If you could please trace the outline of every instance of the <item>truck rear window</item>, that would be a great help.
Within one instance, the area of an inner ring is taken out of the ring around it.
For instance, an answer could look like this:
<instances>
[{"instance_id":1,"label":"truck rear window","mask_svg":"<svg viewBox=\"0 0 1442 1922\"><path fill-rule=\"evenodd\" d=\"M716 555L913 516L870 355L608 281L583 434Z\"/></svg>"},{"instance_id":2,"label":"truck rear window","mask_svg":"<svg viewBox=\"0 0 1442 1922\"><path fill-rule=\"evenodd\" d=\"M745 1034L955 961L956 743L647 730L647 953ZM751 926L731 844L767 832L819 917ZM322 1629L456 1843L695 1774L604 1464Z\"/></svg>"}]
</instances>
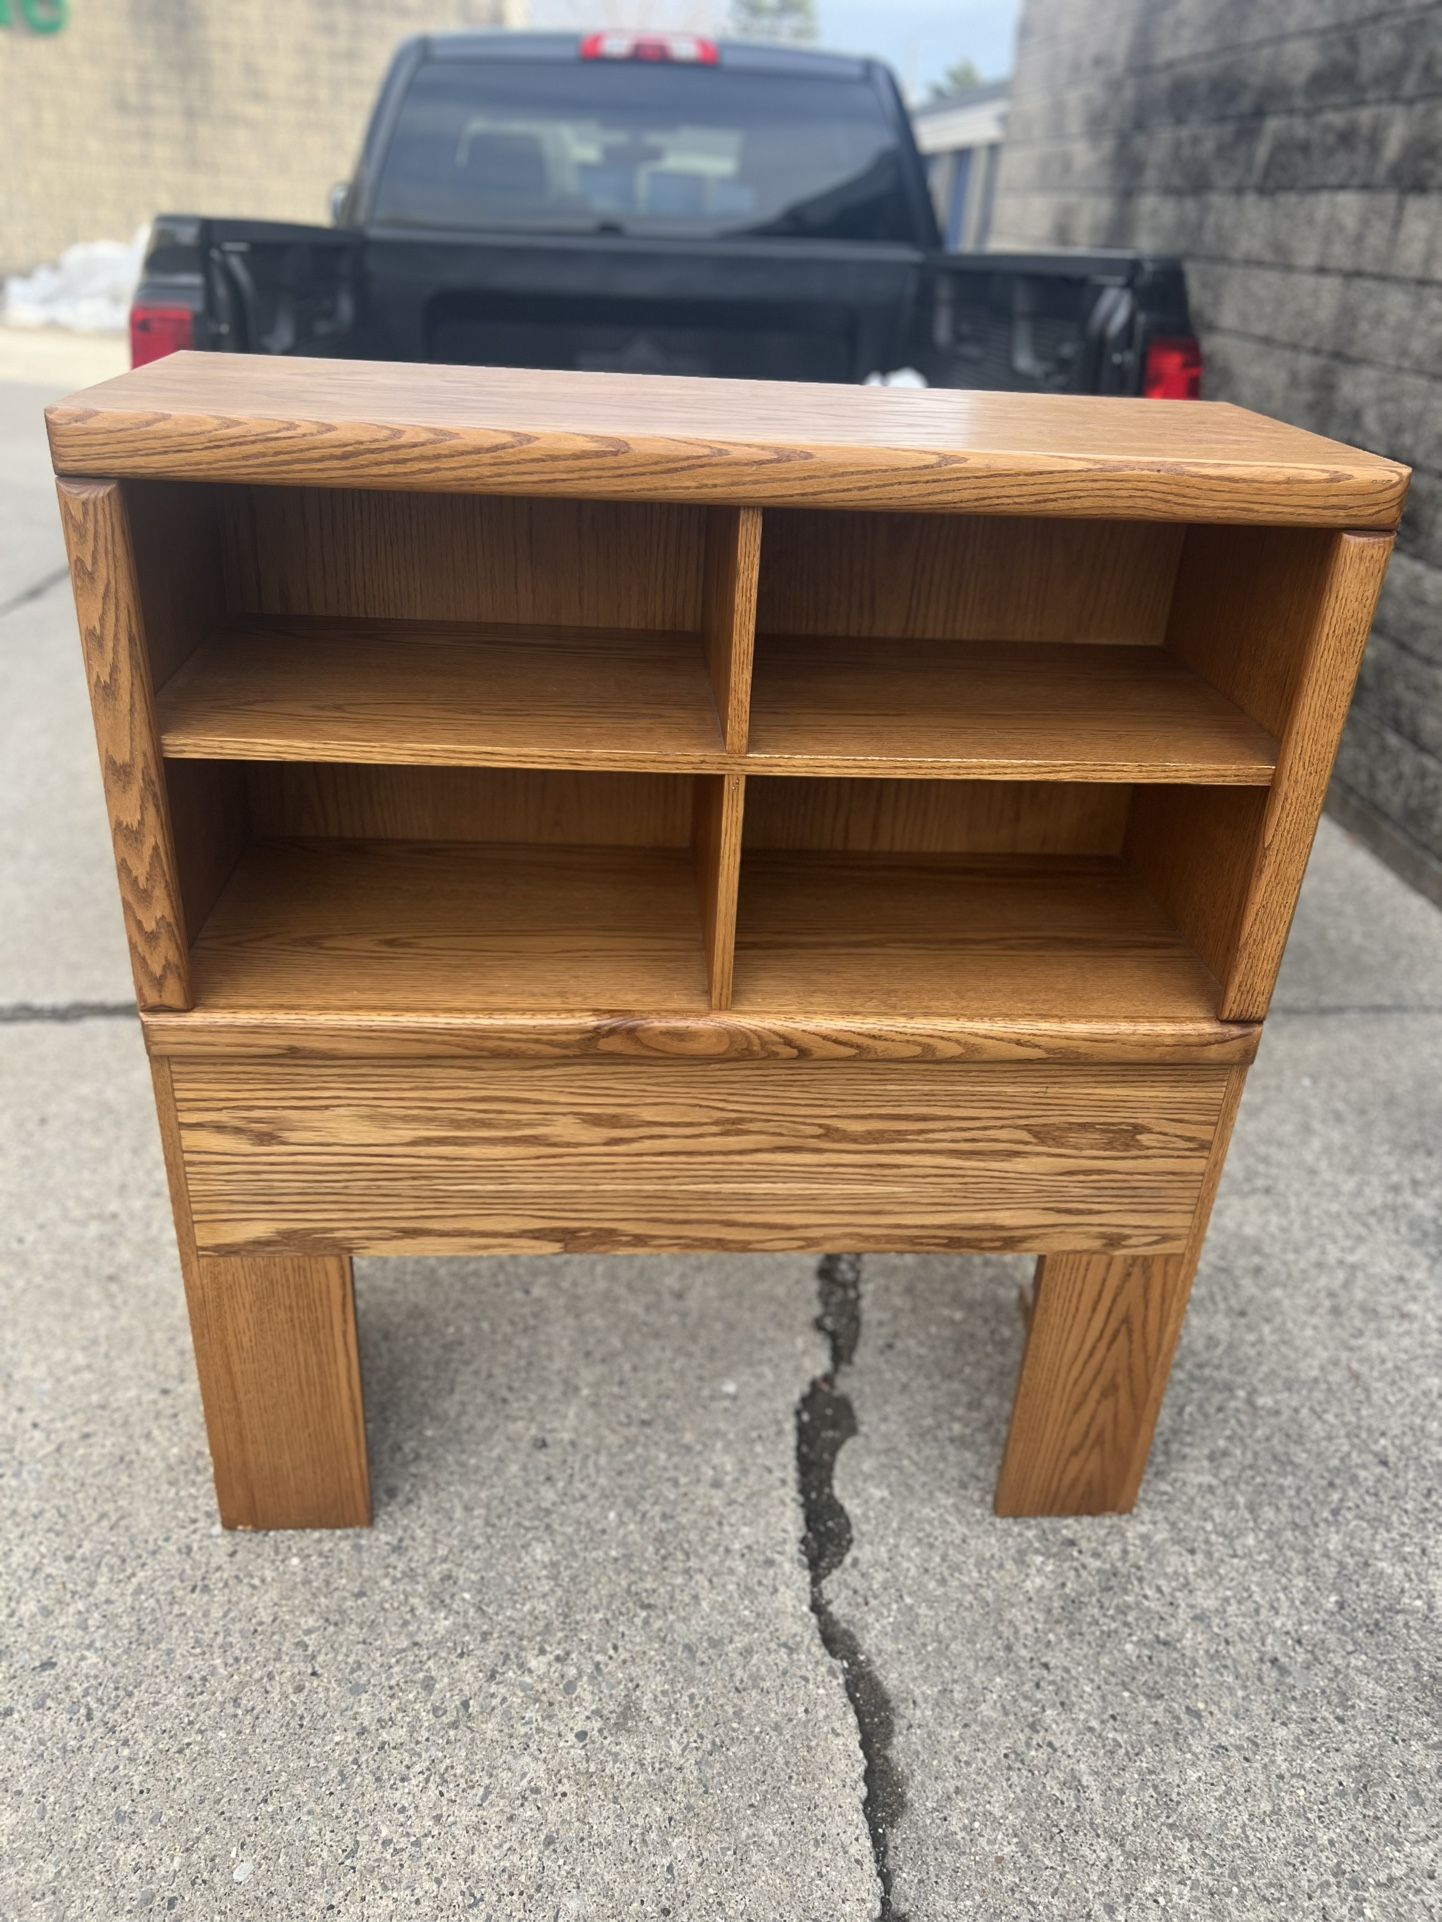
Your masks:
<instances>
[{"instance_id":1,"label":"truck rear window","mask_svg":"<svg viewBox=\"0 0 1442 1922\"><path fill-rule=\"evenodd\" d=\"M650 235L915 240L916 222L908 203L896 135L879 96L864 79L735 73L716 67L578 60L574 63L457 61L420 66L407 92L379 174L374 218L385 224Z\"/></svg>"}]
</instances>

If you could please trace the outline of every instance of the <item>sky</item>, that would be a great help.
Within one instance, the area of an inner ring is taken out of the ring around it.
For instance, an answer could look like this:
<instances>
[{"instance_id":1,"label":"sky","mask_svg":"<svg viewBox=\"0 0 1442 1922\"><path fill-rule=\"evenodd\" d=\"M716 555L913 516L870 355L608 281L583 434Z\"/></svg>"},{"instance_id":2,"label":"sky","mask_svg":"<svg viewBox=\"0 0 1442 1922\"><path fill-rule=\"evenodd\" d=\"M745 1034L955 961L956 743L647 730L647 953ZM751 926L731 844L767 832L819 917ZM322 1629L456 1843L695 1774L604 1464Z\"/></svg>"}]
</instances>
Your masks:
<instances>
[{"instance_id":1,"label":"sky","mask_svg":"<svg viewBox=\"0 0 1442 1922\"><path fill-rule=\"evenodd\" d=\"M835 51L877 55L893 67L909 95L919 100L954 62L969 57L987 80L1010 73L1019 0L816 0L822 47ZM529 12L536 27L580 28L645 25L715 33L728 10L727 0L530 0Z\"/></svg>"},{"instance_id":2,"label":"sky","mask_svg":"<svg viewBox=\"0 0 1442 1922\"><path fill-rule=\"evenodd\" d=\"M817 0L821 26L820 45L838 51L876 54L895 69L909 95L923 98L932 82L957 60L970 57L986 79L999 78L1011 72L1015 31L1021 0Z\"/></svg>"}]
</instances>

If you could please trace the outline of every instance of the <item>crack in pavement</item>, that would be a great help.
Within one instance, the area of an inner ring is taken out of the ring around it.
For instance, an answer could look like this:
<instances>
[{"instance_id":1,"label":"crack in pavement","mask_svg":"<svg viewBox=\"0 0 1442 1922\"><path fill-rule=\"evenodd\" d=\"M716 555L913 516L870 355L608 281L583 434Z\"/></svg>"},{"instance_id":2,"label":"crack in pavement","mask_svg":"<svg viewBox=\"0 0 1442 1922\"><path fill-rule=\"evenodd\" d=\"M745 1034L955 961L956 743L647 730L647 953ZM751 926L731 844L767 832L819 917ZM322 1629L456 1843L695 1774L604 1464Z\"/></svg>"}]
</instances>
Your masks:
<instances>
[{"instance_id":1,"label":"crack in pavement","mask_svg":"<svg viewBox=\"0 0 1442 1922\"><path fill-rule=\"evenodd\" d=\"M69 567L62 565L7 600L0 602L0 618L40 598L69 577Z\"/></svg>"},{"instance_id":2,"label":"crack in pavement","mask_svg":"<svg viewBox=\"0 0 1442 1922\"><path fill-rule=\"evenodd\" d=\"M93 1019L136 1017L135 1004L92 1001L75 1001L63 1004L12 1003L0 1007L0 1024L47 1023L67 1023Z\"/></svg>"},{"instance_id":3,"label":"crack in pavement","mask_svg":"<svg viewBox=\"0 0 1442 1922\"><path fill-rule=\"evenodd\" d=\"M906 1922L903 1913L894 1907L890 1836L905 1809L904 1785L891 1750L895 1717L888 1693L852 1630L836 1618L825 1597L825 1582L844 1562L854 1539L849 1515L834 1491L834 1470L842 1446L859 1432L853 1403L839 1388L840 1376L853 1360L861 1335L861 1257L853 1255L826 1255L816 1271L821 1306L814 1325L829 1340L829 1371L813 1379L796 1410L797 1475L804 1522L802 1549L810 1577L810 1604L823 1645L839 1668L857 1726L864 1767L864 1810L880 1894L879 1922Z\"/></svg>"}]
</instances>

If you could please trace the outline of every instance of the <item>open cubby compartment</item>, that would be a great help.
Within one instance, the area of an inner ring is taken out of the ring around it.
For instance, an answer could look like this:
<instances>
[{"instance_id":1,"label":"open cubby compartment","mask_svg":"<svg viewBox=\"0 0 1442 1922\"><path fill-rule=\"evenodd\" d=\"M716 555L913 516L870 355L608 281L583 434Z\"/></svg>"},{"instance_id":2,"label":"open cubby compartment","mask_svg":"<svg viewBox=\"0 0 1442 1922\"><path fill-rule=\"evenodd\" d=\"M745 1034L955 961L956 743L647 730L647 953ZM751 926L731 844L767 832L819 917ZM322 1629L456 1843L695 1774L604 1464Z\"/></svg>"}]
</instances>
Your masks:
<instances>
[{"instance_id":1,"label":"open cubby compartment","mask_svg":"<svg viewBox=\"0 0 1442 1922\"><path fill-rule=\"evenodd\" d=\"M720 768L748 668L758 517L736 508L267 486L204 485L138 481L125 484L152 655L162 749L169 759L235 759L704 770Z\"/></svg>"},{"instance_id":2,"label":"open cubby compartment","mask_svg":"<svg viewBox=\"0 0 1442 1922\"><path fill-rule=\"evenodd\" d=\"M1117 1022L1215 1019L1219 992L1215 960L1194 939L1202 911L1192 912L1183 887L1159 888L1154 853L1166 837L1155 810L1199 791L1094 783L751 777L747 787L737 923L733 1006L747 1015L798 1007L819 1015L883 1018L929 1017L1002 1022ZM1253 803L1256 790L1216 790L1223 807Z\"/></svg>"},{"instance_id":3,"label":"open cubby compartment","mask_svg":"<svg viewBox=\"0 0 1442 1922\"><path fill-rule=\"evenodd\" d=\"M1267 703L1252 705L1207 652L1199 659L1185 645L1185 632L1215 592L1214 569L1246 568L1263 545L1287 542L1286 534L1121 521L786 510L768 512L761 560L750 743L755 768L798 773L808 764L839 773L1267 786L1276 767L1278 727ZM1266 638L1253 625L1247 630L1253 647ZM1327 536L1303 535L1317 549Z\"/></svg>"},{"instance_id":4,"label":"open cubby compartment","mask_svg":"<svg viewBox=\"0 0 1442 1922\"><path fill-rule=\"evenodd\" d=\"M196 1011L215 1014L475 1016L498 1012L705 1012L717 970L715 928L724 925L727 972L733 908L718 861L725 777L520 769L175 761L166 769Z\"/></svg>"}]
</instances>

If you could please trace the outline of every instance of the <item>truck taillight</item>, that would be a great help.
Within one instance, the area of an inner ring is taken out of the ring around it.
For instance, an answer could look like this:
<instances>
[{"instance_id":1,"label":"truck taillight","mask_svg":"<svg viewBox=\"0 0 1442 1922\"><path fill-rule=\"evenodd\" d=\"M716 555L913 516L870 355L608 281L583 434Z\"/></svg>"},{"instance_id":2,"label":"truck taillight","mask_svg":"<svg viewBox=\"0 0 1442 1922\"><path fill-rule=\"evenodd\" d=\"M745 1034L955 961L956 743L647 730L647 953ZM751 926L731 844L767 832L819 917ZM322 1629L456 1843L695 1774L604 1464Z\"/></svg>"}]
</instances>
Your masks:
<instances>
[{"instance_id":1,"label":"truck taillight","mask_svg":"<svg viewBox=\"0 0 1442 1922\"><path fill-rule=\"evenodd\" d=\"M130 312L131 366L137 368L180 350L194 348L194 315L190 309L136 304Z\"/></svg>"},{"instance_id":2,"label":"truck taillight","mask_svg":"<svg viewBox=\"0 0 1442 1922\"><path fill-rule=\"evenodd\" d=\"M1202 374L1202 357L1198 341L1192 336L1158 337L1151 338L1146 349L1143 376L1143 393L1146 398L1195 400L1200 397Z\"/></svg>"},{"instance_id":3,"label":"truck taillight","mask_svg":"<svg viewBox=\"0 0 1442 1922\"><path fill-rule=\"evenodd\" d=\"M682 62L715 66L719 61L719 51L714 41L696 35L681 33L654 34L611 30L593 33L582 39L579 56L584 60L616 59L655 62Z\"/></svg>"}]
</instances>

